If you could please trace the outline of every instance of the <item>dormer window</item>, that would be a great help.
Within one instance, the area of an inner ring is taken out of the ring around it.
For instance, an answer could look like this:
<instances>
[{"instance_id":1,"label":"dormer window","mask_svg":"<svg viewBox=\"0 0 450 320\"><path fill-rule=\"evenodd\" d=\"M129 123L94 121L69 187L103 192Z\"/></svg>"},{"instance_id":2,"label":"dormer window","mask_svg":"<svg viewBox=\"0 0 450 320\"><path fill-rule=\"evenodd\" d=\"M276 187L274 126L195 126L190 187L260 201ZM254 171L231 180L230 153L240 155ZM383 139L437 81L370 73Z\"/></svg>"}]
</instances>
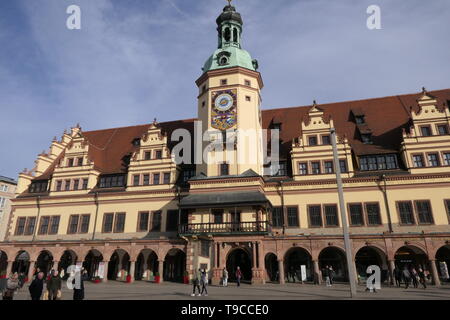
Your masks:
<instances>
[{"instance_id":1,"label":"dormer window","mask_svg":"<svg viewBox=\"0 0 450 320\"><path fill-rule=\"evenodd\" d=\"M156 150L155 153L155 159L162 159L162 150Z\"/></svg>"},{"instance_id":2,"label":"dormer window","mask_svg":"<svg viewBox=\"0 0 450 320\"><path fill-rule=\"evenodd\" d=\"M308 137L309 146L317 146L318 144L317 136L312 136Z\"/></svg>"},{"instance_id":3,"label":"dormer window","mask_svg":"<svg viewBox=\"0 0 450 320\"><path fill-rule=\"evenodd\" d=\"M444 124L443 125L439 125L437 126L437 130L439 135L448 135L448 126Z\"/></svg>"},{"instance_id":4,"label":"dormer window","mask_svg":"<svg viewBox=\"0 0 450 320\"><path fill-rule=\"evenodd\" d=\"M372 142L372 135L370 134L362 134L361 137L363 143L367 144L371 144Z\"/></svg>"},{"instance_id":5,"label":"dormer window","mask_svg":"<svg viewBox=\"0 0 450 320\"><path fill-rule=\"evenodd\" d=\"M421 134L423 137L427 137L432 135L431 128L430 126L421 126L420 128Z\"/></svg>"},{"instance_id":6,"label":"dormer window","mask_svg":"<svg viewBox=\"0 0 450 320\"><path fill-rule=\"evenodd\" d=\"M363 115L357 115L356 117L355 115L355 120L356 124L360 125L361 124L365 124L365 116Z\"/></svg>"},{"instance_id":7,"label":"dormer window","mask_svg":"<svg viewBox=\"0 0 450 320\"><path fill-rule=\"evenodd\" d=\"M281 132L281 123L273 123L272 128L274 130L280 130Z\"/></svg>"},{"instance_id":8,"label":"dormer window","mask_svg":"<svg viewBox=\"0 0 450 320\"><path fill-rule=\"evenodd\" d=\"M83 157L79 157L77 161L77 165L79 166L83 166Z\"/></svg>"},{"instance_id":9,"label":"dormer window","mask_svg":"<svg viewBox=\"0 0 450 320\"><path fill-rule=\"evenodd\" d=\"M151 158L151 152L145 152L144 155L144 160L150 160Z\"/></svg>"},{"instance_id":10,"label":"dormer window","mask_svg":"<svg viewBox=\"0 0 450 320\"><path fill-rule=\"evenodd\" d=\"M69 167L73 167L74 165L74 159L73 158L69 158L67 161L67 166Z\"/></svg>"},{"instance_id":11,"label":"dormer window","mask_svg":"<svg viewBox=\"0 0 450 320\"><path fill-rule=\"evenodd\" d=\"M134 146L140 146L140 140L142 139L139 138L137 138L133 140L132 143Z\"/></svg>"},{"instance_id":12,"label":"dormer window","mask_svg":"<svg viewBox=\"0 0 450 320\"><path fill-rule=\"evenodd\" d=\"M331 140L329 135L326 135L322 136L322 144L325 145L329 145L331 144Z\"/></svg>"}]
</instances>

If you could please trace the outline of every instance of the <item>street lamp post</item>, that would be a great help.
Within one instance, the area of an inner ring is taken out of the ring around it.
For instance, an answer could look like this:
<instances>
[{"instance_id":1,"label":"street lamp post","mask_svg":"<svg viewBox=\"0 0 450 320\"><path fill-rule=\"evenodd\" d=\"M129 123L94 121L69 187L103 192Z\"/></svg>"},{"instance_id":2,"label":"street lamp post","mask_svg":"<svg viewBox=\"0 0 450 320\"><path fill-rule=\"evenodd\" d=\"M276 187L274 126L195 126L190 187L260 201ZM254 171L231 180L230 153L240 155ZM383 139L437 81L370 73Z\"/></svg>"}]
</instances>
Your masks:
<instances>
[{"instance_id":1,"label":"street lamp post","mask_svg":"<svg viewBox=\"0 0 450 320\"><path fill-rule=\"evenodd\" d=\"M341 175L339 159L336 140L336 132L334 127L330 129L334 160L334 165L335 169L338 192L341 218L343 229L344 241L348 272L350 285L351 297L355 297L357 293L356 290L356 281L355 276L356 272L352 257L352 249L349 234L348 227L348 223L346 213L343 191L343 187Z\"/></svg>"}]
</instances>

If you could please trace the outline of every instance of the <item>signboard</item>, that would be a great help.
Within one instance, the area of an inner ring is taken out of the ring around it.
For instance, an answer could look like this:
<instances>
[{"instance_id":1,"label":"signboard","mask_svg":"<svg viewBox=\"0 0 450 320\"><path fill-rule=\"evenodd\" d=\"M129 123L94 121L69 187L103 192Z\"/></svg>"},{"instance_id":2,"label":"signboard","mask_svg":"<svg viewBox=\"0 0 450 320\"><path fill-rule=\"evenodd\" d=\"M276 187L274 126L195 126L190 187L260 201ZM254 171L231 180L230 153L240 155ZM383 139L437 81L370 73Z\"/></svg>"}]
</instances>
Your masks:
<instances>
[{"instance_id":1,"label":"signboard","mask_svg":"<svg viewBox=\"0 0 450 320\"><path fill-rule=\"evenodd\" d=\"M306 269L306 265L301 265L301 280L302 282L307 280Z\"/></svg>"},{"instance_id":2,"label":"signboard","mask_svg":"<svg viewBox=\"0 0 450 320\"><path fill-rule=\"evenodd\" d=\"M101 278L102 279L104 278L105 264L105 262L100 262L99 265L97 273L97 276Z\"/></svg>"},{"instance_id":3,"label":"signboard","mask_svg":"<svg viewBox=\"0 0 450 320\"><path fill-rule=\"evenodd\" d=\"M447 262L439 262L440 271L442 278L447 279L449 279L450 278L449 276L448 267L446 263Z\"/></svg>"}]
</instances>

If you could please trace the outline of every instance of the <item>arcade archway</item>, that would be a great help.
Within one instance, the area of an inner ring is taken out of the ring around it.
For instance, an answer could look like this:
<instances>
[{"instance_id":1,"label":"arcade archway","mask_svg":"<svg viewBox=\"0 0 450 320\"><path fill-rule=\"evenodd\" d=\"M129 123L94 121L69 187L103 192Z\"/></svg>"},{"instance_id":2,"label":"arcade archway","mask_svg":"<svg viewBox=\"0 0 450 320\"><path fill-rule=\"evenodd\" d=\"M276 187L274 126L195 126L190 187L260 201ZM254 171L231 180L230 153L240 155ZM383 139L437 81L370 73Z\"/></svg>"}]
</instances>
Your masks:
<instances>
[{"instance_id":1,"label":"arcade archway","mask_svg":"<svg viewBox=\"0 0 450 320\"><path fill-rule=\"evenodd\" d=\"M250 282L252 278L252 268L251 257L250 253L246 250L242 248L236 248L231 251L228 255L227 259L226 266L229 276L229 281L236 281L236 270L239 265L242 275L241 282Z\"/></svg>"},{"instance_id":2,"label":"arcade archway","mask_svg":"<svg viewBox=\"0 0 450 320\"><path fill-rule=\"evenodd\" d=\"M288 250L285 255L284 260L285 276L288 282L298 282L302 280L301 271L301 266L304 265L306 269L306 281L313 281L313 267L312 258L310 254L304 249L299 247L295 247Z\"/></svg>"},{"instance_id":3,"label":"arcade archway","mask_svg":"<svg viewBox=\"0 0 450 320\"><path fill-rule=\"evenodd\" d=\"M0 252L0 277L5 276L7 271L8 264L7 255L5 252L1 251Z\"/></svg>"},{"instance_id":4,"label":"arcade archway","mask_svg":"<svg viewBox=\"0 0 450 320\"><path fill-rule=\"evenodd\" d=\"M166 255L163 267L163 277L164 281L177 282L183 282L183 278L186 268L186 253L179 249L173 248Z\"/></svg>"},{"instance_id":5,"label":"arcade archway","mask_svg":"<svg viewBox=\"0 0 450 320\"><path fill-rule=\"evenodd\" d=\"M29 269L30 265L30 255L25 251L20 251L17 255L13 264L11 272L15 273L16 272L20 274L21 273L28 274Z\"/></svg>"},{"instance_id":6,"label":"arcade archway","mask_svg":"<svg viewBox=\"0 0 450 320\"><path fill-rule=\"evenodd\" d=\"M116 249L112 255L108 264L108 280L125 280L125 272L128 274L130 270L130 256L125 250L121 249Z\"/></svg>"},{"instance_id":7,"label":"arcade archway","mask_svg":"<svg viewBox=\"0 0 450 320\"><path fill-rule=\"evenodd\" d=\"M90 279L98 275L98 272L100 264L103 260L103 255L97 250L93 249L88 252L88 253L85 258L83 263L83 267L87 272ZM106 276L105 274L104 277Z\"/></svg>"},{"instance_id":8,"label":"arcade archway","mask_svg":"<svg viewBox=\"0 0 450 320\"><path fill-rule=\"evenodd\" d=\"M149 279L150 275L154 276L157 271L158 273L158 258L156 253L152 250L148 249L144 249L139 254L136 262L135 273L135 280L145 280Z\"/></svg>"},{"instance_id":9,"label":"arcade archway","mask_svg":"<svg viewBox=\"0 0 450 320\"><path fill-rule=\"evenodd\" d=\"M68 276L67 271L68 267L72 265L76 265L77 260L77 256L76 253L71 250L67 250L62 254L58 267L58 271L60 271L60 273L63 269L66 279Z\"/></svg>"},{"instance_id":10,"label":"arcade archway","mask_svg":"<svg viewBox=\"0 0 450 320\"><path fill-rule=\"evenodd\" d=\"M395 258L395 262L396 266L403 270L406 266L408 269L412 267L416 268L420 267L429 270L428 265L428 258L426 253L421 249L415 246L403 246L396 251Z\"/></svg>"},{"instance_id":11,"label":"arcade archway","mask_svg":"<svg viewBox=\"0 0 450 320\"><path fill-rule=\"evenodd\" d=\"M436 253L436 265L438 272L440 278L442 282L450 282L450 245L448 245L441 247Z\"/></svg>"},{"instance_id":12,"label":"arcade archway","mask_svg":"<svg viewBox=\"0 0 450 320\"><path fill-rule=\"evenodd\" d=\"M36 268L39 268L41 272L43 272L47 276L52 269L53 263L53 258L52 254L48 251L44 249L39 255L36 262Z\"/></svg>"},{"instance_id":13,"label":"arcade archway","mask_svg":"<svg viewBox=\"0 0 450 320\"><path fill-rule=\"evenodd\" d=\"M335 247L327 247L320 252L319 257L319 267L323 270L327 266L331 266L334 271L334 280L339 281L348 282L348 272L345 253L342 249Z\"/></svg>"},{"instance_id":14,"label":"arcade archway","mask_svg":"<svg viewBox=\"0 0 450 320\"><path fill-rule=\"evenodd\" d=\"M385 253L378 248L369 246L365 246L358 250L355 256L355 262L357 274L362 278L360 279L366 279L367 275L366 271L368 266L374 265L378 266L381 271L381 281L383 282L387 279L388 275L388 268Z\"/></svg>"},{"instance_id":15,"label":"arcade archway","mask_svg":"<svg viewBox=\"0 0 450 320\"><path fill-rule=\"evenodd\" d=\"M268 281L275 282L279 281L279 274L277 256L273 253L267 253L265 257L265 267L267 275Z\"/></svg>"}]
</instances>

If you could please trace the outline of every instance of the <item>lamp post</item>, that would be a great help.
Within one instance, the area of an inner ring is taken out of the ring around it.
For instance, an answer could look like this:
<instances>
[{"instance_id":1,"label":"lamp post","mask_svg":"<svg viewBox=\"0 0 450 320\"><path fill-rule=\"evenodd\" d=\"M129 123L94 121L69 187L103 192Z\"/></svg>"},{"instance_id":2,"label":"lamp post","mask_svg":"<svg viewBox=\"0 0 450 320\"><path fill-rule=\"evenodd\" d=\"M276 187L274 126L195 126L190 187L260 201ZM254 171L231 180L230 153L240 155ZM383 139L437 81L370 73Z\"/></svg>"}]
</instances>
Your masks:
<instances>
[{"instance_id":1,"label":"lamp post","mask_svg":"<svg viewBox=\"0 0 450 320\"><path fill-rule=\"evenodd\" d=\"M336 140L336 133L335 128L330 128L332 146L333 150L334 164L335 169L338 192L341 217L344 238L345 250L349 278L351 295L352 298L356 296L356 281L355 276L356 272L352 257L352 249L349 234L348 227L348 223L346 213L343 191L343 187L340 168L339 159Z\"/></svg>"}]
</instances>

